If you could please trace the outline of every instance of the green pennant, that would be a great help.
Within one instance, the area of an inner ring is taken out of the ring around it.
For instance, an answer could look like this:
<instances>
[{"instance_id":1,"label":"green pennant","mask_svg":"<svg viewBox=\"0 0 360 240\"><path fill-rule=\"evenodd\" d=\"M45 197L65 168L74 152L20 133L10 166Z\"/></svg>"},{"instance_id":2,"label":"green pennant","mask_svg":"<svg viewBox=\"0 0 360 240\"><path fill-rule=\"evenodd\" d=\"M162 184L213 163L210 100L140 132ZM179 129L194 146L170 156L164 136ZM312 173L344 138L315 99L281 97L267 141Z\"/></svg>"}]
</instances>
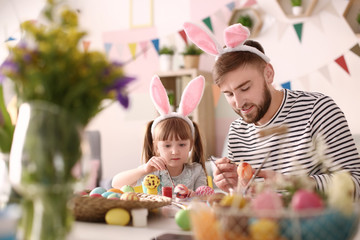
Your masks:
<instances>
[{"instance_id":1,"label":"green pennant","mask_svg":"<svg viewBox=\"0 0 360 240\"><path fill-rule=\"evenodd\" d=\"M300 42L301 42L302 38L302 33L303 23L298 23L293 25L298 37Z\"/></svg>"},{"instance_id":2,"label":"green pennant","mask_svg":"<svg viewBox=\"0 0 360 240\"><path fill-rule=\"evenodd\" d=\"M210 17L208 17L202 20L211 31L213 32L212 24L211 21Z\"/></svg>"}]
</instances>

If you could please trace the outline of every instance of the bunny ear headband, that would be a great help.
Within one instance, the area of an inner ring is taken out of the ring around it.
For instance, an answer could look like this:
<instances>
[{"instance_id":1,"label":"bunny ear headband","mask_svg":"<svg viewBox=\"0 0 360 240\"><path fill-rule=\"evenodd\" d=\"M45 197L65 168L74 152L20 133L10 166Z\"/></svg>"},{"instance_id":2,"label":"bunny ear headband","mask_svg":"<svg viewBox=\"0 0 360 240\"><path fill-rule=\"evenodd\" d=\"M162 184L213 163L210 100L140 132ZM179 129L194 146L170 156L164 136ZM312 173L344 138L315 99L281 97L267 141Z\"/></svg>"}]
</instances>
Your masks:
<instances>
[{"instance_id":1,"label":"bunny ear headband","mask_svg":"<svg viewBox=\"0 0 360 240\"><path fill-rule=\"evenodd\" d=\"M157 124L163 120L175 117L180 118L186 121L189 125L194 137L194 126L192 122L188 117L198 105L202 97L204 89L205 84L205 80L203 76L199 76L190 81L184 90L182 94L180 103L179 108L177 112L171 112L170 107L168 96L164 87L158 76L154 75L152 79L150 86L150 95L153 102L160 116L155 119L151 127L151 132L154 137L154 130Z\"/></svg>"},{"instance_id":2,"label":"bunny ear headband","mask_svg":"<svg viewBox=\"0 0 360 240\"><path fill-rule=\"evenodd\" d=\"M270 62L269 58L255 47L244 45L244 43L248 38L250 34L249 30L241 24L234 24L228 27L224 31L224 39L226 47L222 48L220 44L217 41L215 37L211 32L206 29L192 23L186 22L184 25L184 30L192 42L205 52L218 58L223 54L228 52L241 51L247 51L255 54L259 56L266 62Z\"/></svg>"}]
</instances>

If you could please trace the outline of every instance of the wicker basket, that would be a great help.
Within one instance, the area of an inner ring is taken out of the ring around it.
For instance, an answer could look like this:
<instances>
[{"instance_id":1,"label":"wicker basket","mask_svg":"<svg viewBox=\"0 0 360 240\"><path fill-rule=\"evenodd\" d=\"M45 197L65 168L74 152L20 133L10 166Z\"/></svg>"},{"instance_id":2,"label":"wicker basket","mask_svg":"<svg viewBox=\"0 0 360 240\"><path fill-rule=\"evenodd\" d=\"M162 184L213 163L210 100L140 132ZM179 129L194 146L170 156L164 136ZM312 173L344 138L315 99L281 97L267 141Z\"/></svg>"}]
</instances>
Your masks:
<instances>
[{"instance_id":1,"label":"wicker basket","mask_svg":"<svg viewBox=\"0 0 360 240\"><path fill-rule=\"evenodd\" d=\"M123 208L129 210L137 208L143 208L152 209L157 208L171 204L171 198L155 195L150 195L142 193L137 193L140 200L138 201L123 200L100 198L96 198L81 196L77 196L73 199L74 201L74 215L76 219L80 221L99 222L104 222L107 211L113 208Z\"/></svg>"},{"instance_id":2,"label":"wicker basket","mask_svg":"<svg viewBox=\"0 0 360 240\"><path fill-rule=\"evenodd\" d=\"M327 209L323 211L314 211L298 214L290 211L286 211L276 214L269 215L265 214L260 217L253 212L223 207L212 208L204 206L197 206L192 209L191 215L195 239L200 240L216 240L220 239L227 240L318 240L348 240L353 239L358 230L359 222L359 209L357 208L349 215L345 215L332 209Z\"/></svg>"}]
</instances>

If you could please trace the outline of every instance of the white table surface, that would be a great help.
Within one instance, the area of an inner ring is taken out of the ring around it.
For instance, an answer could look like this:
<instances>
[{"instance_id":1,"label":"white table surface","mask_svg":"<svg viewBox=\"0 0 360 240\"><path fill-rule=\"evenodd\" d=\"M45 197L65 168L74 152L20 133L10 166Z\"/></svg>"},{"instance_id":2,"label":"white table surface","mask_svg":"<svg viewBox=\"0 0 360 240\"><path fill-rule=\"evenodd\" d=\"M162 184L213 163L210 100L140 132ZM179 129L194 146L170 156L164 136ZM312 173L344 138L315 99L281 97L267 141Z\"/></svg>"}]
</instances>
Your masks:
<instances>
[{"instance_id":1,"label":"white table surface","mask_svg":"<svg viewBox=\"0 0 360 240\"><path fill-rule=\"evenodd\" d=\"M76 221L70 234L67 240L117 240L121 239L140 240L145 240L156 239L157 236L167 233L183 234L187 235L191 235L191 231L183 231L176 223L174 217L175 213L180 209L174 206L167 206L149 214L147 223L147 227L134 227L130 225L126 226L109 225L105 223L98 223L84 222Z\"/></svg>"}]
</instances>

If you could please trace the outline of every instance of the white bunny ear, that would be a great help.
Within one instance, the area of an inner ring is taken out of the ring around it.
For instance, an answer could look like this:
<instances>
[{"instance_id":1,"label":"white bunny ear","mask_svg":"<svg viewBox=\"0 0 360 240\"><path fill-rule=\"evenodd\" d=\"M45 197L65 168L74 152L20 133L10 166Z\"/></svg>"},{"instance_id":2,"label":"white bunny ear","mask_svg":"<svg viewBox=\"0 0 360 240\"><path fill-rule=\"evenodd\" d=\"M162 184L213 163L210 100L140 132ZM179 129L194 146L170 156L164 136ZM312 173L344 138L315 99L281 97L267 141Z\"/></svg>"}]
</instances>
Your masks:
<instances>
[{"instance_id":1,"label":"white bunny ear","mask_svg":"<svg viewBox=\"0 0 360 240\"><path fill-rule=\"evenodd\" d=\"M226 28L224 32L224 38L225 44L227 47L234 48L238 46L243 44L248 38L250 36L250 32L248 28L244 27L243 25L239 23L240 24L234 24Z\"/></svg>"},{"instance_id":2,"label":"white bunny ear","mask_svg":"<svg viewBox=\"0 0 360 240\"><path fill-rule=\"evenodd\" d=\"M202 97L205 85L205 81L204 77L200 75L200 76L196 77L195 79L191 80L184 90L183 94L182 95L179 107L178 113L186 117L187 116L197 107Z\"/></svg>"},{"instance_id":3,"label":"white bunny ear","mask_svg":"<svg viewBox=\"0 0 360 240\"><path fill-rule=\"evenodd\" d=\"M222 48L216 40L214 35L206 29L203 28L192 23L187 22L182 26L184 26L184 30L189 38L195 44L206 53L216 56L220 54L222 52Z\"/></svg>"},{"instance_id":4,"label":"white bunny ear","mask_svg":"<svg viewBox=\"0 0 360 240\"><path fill-rule=\"evenodd\" d=\"M167 93L162 83L157 75L154 75L150 84L150 95L155 107L160 114L161 115L169 114L170 112L170 105Z\"/></svg>"}]
</instances>

